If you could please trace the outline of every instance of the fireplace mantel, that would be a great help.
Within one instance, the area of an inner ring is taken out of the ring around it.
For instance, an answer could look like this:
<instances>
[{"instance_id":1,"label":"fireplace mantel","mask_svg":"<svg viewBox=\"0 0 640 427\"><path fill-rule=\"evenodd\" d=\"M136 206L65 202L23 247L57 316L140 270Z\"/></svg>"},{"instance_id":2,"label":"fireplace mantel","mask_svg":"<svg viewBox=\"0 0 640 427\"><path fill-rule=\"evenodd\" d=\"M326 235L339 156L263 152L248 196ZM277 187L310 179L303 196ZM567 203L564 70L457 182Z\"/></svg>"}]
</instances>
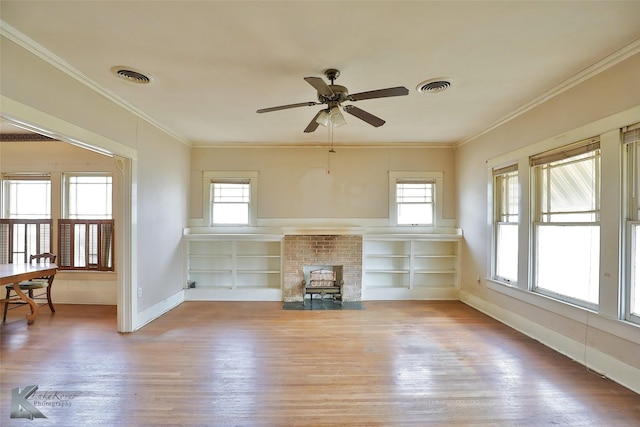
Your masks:
<instances>
[{"instance_id":1,"label":"fireplace mantel","mask_svg":"<svg viewBox=\"0 0 640 427\"><path fill-rule=\"evenodd\" d=\"M286 235L361 235L365 234L366 228L362 227L282 227L283 234Z\"/></svg>"}]
</instances>

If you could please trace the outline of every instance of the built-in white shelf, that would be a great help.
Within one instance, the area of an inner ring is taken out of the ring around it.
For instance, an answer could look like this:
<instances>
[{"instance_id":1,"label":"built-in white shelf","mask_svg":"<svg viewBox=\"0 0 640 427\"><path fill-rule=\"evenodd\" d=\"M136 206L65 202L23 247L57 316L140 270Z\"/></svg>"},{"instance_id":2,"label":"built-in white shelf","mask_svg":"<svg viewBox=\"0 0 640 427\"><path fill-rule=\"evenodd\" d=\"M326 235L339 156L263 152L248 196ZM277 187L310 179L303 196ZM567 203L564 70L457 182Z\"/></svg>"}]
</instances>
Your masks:
<instances>
[{"instance_id":1,"label":"built-in white shelf","mask_svg":"<svg viewBox=\"0 0 640 427\"><path fill-rule=\"evenodd\" d=\"M363 299L454 299L458 297L459 279L459 256L461 235L378 235L370 236L364 235L363 240Z\"/></svg>"},{"instance_id":2,"label":"built-in white shelf","mask_svg":"<svg viewBox=\"0 0 640 427\"><path fill-rule=\"evenodd\" d=\"M225 235L215 234L200 234L192 235L186 234L184 239L186 266L185 283L195 282L195 288L187 289L188 299L281 299L282 277L282 235L244 234Z\"/></svg>"}]
</instances>

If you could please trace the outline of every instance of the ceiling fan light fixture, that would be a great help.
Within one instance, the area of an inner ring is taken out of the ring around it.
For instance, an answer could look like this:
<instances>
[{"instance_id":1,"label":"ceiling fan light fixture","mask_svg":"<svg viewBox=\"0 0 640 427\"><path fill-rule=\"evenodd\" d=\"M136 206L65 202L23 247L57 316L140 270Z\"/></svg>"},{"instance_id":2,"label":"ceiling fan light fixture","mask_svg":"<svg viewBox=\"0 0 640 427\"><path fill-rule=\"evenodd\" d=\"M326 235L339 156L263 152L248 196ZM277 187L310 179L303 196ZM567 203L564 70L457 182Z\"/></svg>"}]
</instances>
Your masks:
<instances>
[{"instance_id":1,"label":"ceiling fan light fixture","mask_svg":"<svg viewBox=\"0 0 640 427\"><path fill-rule=\"evenodd\" d=\"M347 123L344 117L339 108L339 107L336 106L330 109L330 120L334 128L335 127L339 127L347 124Z\"/></svg>"},{"instance_id":2,"label":"ceiling fan light fixture","mask_svg":"<svg viewBox=\"0 0 640 427\"><path fill-rule=\"evenodd\" d=\"M421 82L416 86L416 90L420 93L426 93L430 94L442 92L450 88L452 84L452 80L447 78L436 78Z\"/></svg>"},{"instance_id":3,"label":"ceiling fan light fixture","mask_svg":"<svg viewBox=\"0 0 640 427\"><path fill-rule=\"evenodd\" d=\"M330 116L327 110L322 110L318 116L316 120L317 123L325 127L327 127L330 119Z\"/></svg>"}]
</instances>

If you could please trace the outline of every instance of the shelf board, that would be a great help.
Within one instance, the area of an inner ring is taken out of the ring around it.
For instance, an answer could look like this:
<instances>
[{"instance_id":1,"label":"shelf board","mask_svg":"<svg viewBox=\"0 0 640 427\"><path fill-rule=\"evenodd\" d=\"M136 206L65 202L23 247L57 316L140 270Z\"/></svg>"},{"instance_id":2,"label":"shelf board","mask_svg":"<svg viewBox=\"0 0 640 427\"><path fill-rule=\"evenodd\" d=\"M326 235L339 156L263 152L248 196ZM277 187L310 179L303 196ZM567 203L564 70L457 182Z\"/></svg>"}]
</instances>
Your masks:
<instances>
[{"instance_id":1,"label":"shelf board","mask_svg":"<svg viewBox=\"0 0 640 427\"><path fill-rule=\"evenodd\" d=\"M424 270L416 269L418 270L414 270L414 273L421 274L455 274L457 270L450 270L452 269L446 270Z\"/></svg>"},{"instance_id":2,"label":"shelf board","mask_svg":"<svg viewBox=\"0 0 640 427\"><path fill-rule=\"evenodd\" d=\"M457 255L454 255L449 254L445 255L414 255L414 258L457 258Z\"/></svg>"},{"instance_id":3,"label":"shelf board","mask_svg":"<svg viewBox=\"0 0 640 427\"><path fill-rule=\"evenodd\" d=\"M371 258L410 258L410 254L365 254L366 257Z\"/></svg>"},{"instance_id":4,"label":"shelf board","mask_svg":"<svg viewBox=\"0 0 640 427\"><path fill-rule=\"evenodd\" d=\"M410 270L396 270L378 269L374 270L370 269L364 271L365 274L370 273L385 273L404 274L408 274Z\"/></svg>"},{"instance_id":5,"label":"shelf board","mask_svg":"<svg viewBox=\"0 0 640 427\"><path fill-rule=\"evenodd\" d=\"M219 258L230 258L233 256L230 254L188 254L189 259L190 258L198 258L205 259L210 258L208 259Z\"/></svg>"},{"instance_id":6,"label":"shelf board","mask_svg":"<svg viewBox=\"0 0 640 427\"><path fill-rule=\"evenodd\" d=\"M250 255L246 255L242 254L244 255L236 255L237 258L279 258L282 256L278 255L262 255L258 254Z\"/></svg>"},{"instance_id":7,"label":"shelf board","mask_svg":"<svg viewBox=\"0 0 640 427\"><path fill-rule=\"evenodd\" d=\"M235 271L239 274L279 274L282 272L279 270L248 270L244 269L246 270L237 270Z\"/></svg>"},{"instance_id":8,"label":"shelf board","mask_svg":"<svg viewBox=\"0 0 640 427\"><path fill-rule=\"evenodd\" d=\"M233 271L230 269L214 269L210 270L198 269L189 269L188 271L189 273L206 274L215 274L226 273L230 273Z\"/></svg>"}]
</instances>

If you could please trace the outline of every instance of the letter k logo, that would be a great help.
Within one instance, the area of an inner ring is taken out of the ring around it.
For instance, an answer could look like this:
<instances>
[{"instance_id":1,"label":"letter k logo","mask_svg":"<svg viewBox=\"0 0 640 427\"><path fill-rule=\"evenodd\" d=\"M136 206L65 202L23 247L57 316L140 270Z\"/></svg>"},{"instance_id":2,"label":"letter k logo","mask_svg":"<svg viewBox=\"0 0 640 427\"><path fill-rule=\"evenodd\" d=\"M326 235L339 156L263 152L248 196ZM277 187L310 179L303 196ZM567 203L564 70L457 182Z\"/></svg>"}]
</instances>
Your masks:
<instances>
[{"instance_id":1,"label":"letter k logo","mask_svg":"<svg viewBox=\"0 0 640 427\"><path fill-rule=\"evenodd\" d=\"M26 418L30 419L37 418L48 418L43 414L27 400L38 389L38 385L30 385L20 390L20 388L16 388L12 389L11 410L10 418Z\"/></svg>"}]
</instances>

